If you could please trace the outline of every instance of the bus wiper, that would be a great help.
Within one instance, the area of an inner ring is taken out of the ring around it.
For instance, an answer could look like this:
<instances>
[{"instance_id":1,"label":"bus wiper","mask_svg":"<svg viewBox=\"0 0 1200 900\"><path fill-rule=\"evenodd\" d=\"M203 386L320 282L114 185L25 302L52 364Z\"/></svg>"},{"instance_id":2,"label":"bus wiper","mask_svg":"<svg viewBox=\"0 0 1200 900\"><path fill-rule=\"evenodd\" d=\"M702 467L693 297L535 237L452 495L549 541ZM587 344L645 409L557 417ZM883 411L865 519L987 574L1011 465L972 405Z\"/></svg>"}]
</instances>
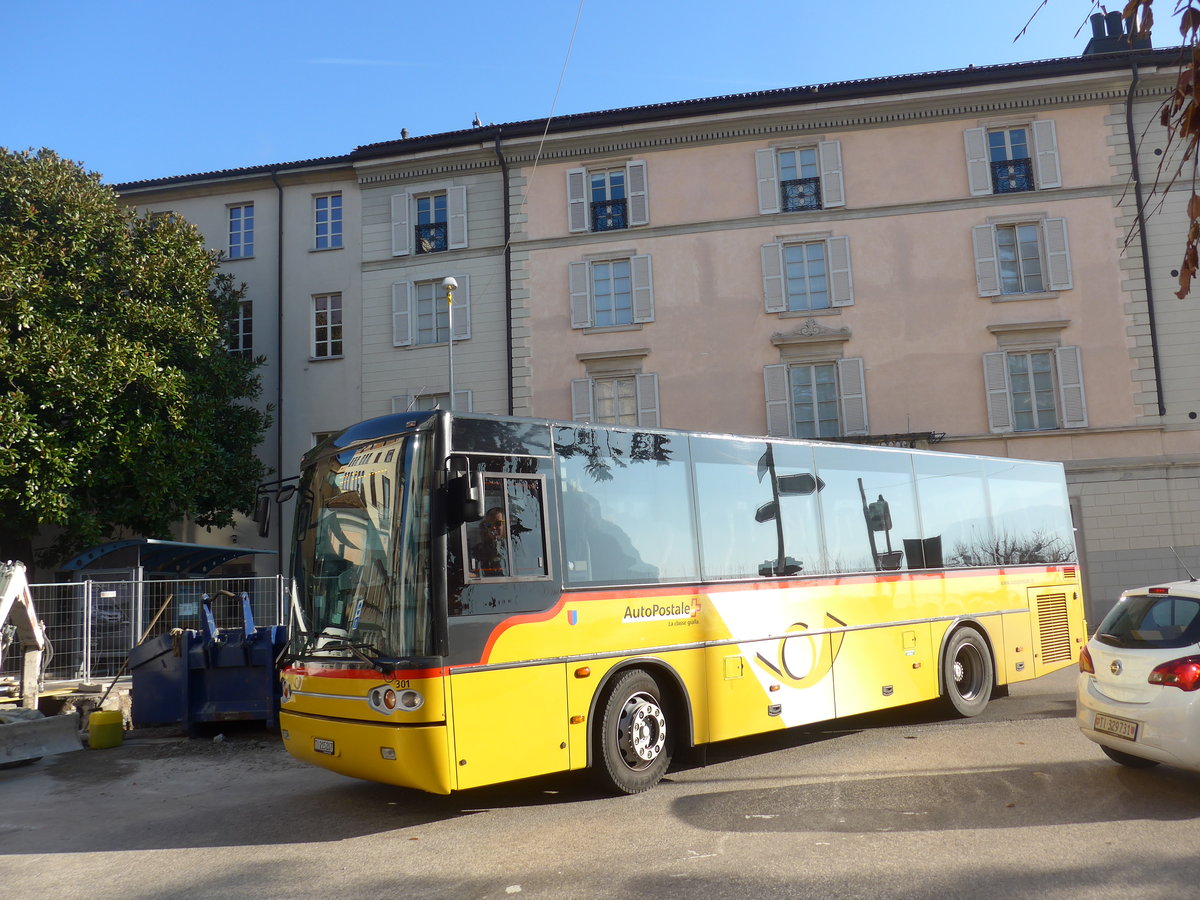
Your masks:
<instances>
[{"instance_id":1,"label":"bus wiper","mask_svg":"<svg viewBox=\"0 0 1200 900\"><path fill-rule=\"evenodd\" d=\"M379 660L383 654L370 643L342 641L343 642L326 644L318 649L325 651L347 651L358 660L368 664L382 672L386 673L391 670ZM368 656L365 650L375 653L374 657Z\"/></svg>"}]
</instances>

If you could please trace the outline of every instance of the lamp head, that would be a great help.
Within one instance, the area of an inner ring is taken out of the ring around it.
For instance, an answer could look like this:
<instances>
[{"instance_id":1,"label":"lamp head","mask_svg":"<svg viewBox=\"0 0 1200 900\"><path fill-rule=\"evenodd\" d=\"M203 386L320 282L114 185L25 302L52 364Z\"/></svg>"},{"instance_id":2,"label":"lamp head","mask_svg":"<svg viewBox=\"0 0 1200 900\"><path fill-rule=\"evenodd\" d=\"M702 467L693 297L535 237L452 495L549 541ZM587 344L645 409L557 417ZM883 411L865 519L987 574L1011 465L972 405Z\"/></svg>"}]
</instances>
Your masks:
<instances>
[{"instance_id":1,"label":"lamp head","mask_svg":"<svg viewBox=\"0 0 1200 900\"><path fill-rule=\"evenodd\" d=\"M447 277L442 280L441 285L450 291L457 290L458 284L455 278L451 277Z\"/></svg>"}]
</instances>

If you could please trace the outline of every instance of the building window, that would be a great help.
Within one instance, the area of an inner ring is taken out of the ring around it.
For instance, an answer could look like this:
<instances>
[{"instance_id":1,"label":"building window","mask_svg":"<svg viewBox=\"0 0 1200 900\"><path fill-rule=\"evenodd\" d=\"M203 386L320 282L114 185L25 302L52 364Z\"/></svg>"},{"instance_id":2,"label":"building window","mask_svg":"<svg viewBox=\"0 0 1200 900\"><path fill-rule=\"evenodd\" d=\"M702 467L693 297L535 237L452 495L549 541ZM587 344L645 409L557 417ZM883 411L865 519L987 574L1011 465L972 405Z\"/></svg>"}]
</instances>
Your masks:
<instances>
[{"instance_id":1,"label":"building window","mask_svg":"<svg viewBox=\"0 0 1200 900\"><path fill-rule=\"evenodd\" d=\"M340 293L315 295L313 299L314 323L313 359L337 358L343 355L343 336L342 297Z\"/></svg>"},{"instance_id":2,"label":"building window","mask_svg":"<svg viewBox=\"0 0 1200 900\"><path fill-rule=\"evenodd\" d=\"M448 306L446 289L440 281L399 282L392 284L393 346L423 346L446 343L452 328L455 342L471 338L471 296L469 275L456 275L458 285L453 294L453 310Z\"/></svg>"},{"instance_id":3,"label":"building window","mask_svg":"<svg viewBox=\"0 0 1200 900\"><path fill-rule=\"evenodd\" d=\"M428 391L423 388L420 393L399 395L392 398L392 413L403 413L413 411L425 411L439 409L449 410L449 392L445 390L436 390ZM470 412L473 408L472 390L455 389L454 412Z\"/></svg>"},{"instance_id":4,"label":"building window","mask_svg":"<svg viewBox=\"0 0 1200 900\"><path fill-rule=\"evenodd\" d=\"M761 246L765 309L771 313L815 310L852 305L854 301L850 265L849 237L839 236L819 240L771 243Z\"/></svg>"},{"instance_id":5,"label":"building window","mask_svg":"<svg viewBox=\"0 0 1200 900\"><path fill-rule=\"evenodd\" d=\"M463 186L452 186L444 189L419 193L402 193L393 195L391 199L392 239L392 254L396 256L431 253L468 248L467 188Z\"/></svg>"},{"instance_id":6,"label":"building window","mask_svg":"<svg viewBox=\"0 0 1200 900\"><path fill-rule=\"evenodd\" d=\"M814 147L760 149L756 151L756 168L760 214L819 210L845 206L840 141L821 141Z\"/></svg>"},{"instance_id":7,"label":"building window","mask_svg":"<svg viewBox=\"0 0 1200 900\"><path fill-rule=\"evenodd\" d=\"M1037 221L974 226L972 238L974 246L978 291L981 296L1018 295L1071 289L1072 279L1066 219L1049 218Z\"/></svg>"},{"instance_id":8,"label":"building window","mask_svg":"<svg viewBox=\"0 0 1200 900\"><path fill-rule=\"evenodd\" d=\"M648 197L645 161L633 161L619 167L585 168L567 170L568 223L570 232L595 232L617 230L648 224Z\"/></svg>"},{"instance_id":9,"label":"building window","mask_svg":"<svg viewBox=\"0 0 1200 900\"><path fill-rule=\"evenodd\" d=\"M635 255L630 257L570 263L569 280L572 327L578 328L624 326L652 322L654 318L651 259L648 255Z\"/></svg>"},{"instance_id":10,"label":"building window","mask_svg":"<svg viewBox=\"0 0 1200 900\"><path fill-rule=\"evenodd\" d=\"M868 434L863 360L859 357L838 360L806 363L775 364L764 367L764 384L769 435L818 439Z\"/></svg>"},{"instance_id":11,"label":"building window","mask_svg":"<svg viewBox=\"0 0 1200 900\"><path fill-rule=\"evenodd\" d=\"M237 313L230 323L230 332L229 349L231 353L247 357L253 357L253 316L252 301L239 301Z\"/></svg>"},{"instance_id":12,"label":"building window","mask_svg":"<svg viewBox=\"0 0 1200 900\"><path fill-rule=\"evenodd\" d=\"M228 207L229 235L229 244L228 255L229 259L239 259L253 257L254 253L254 208L253 203Z\"/></svg>"},{"instance_id":13,"label":"building window","mask_svg":"<svg viewBox=\"0 0 1200 900\"><path fill-rule=\"evenodd\" d=\"M971 128L964 131L970 192L975 196L1030 191L1060 187L1062 183L1054 120L1036 120L1029 124Z\"/></svg>"},{"instance_id":14,"label":"building window","mask_svg":"<svg viewBox=\"0 0 1200 900\"><path fill-rule=\"evenodd\" d=\"M415 245L417 254L445 251L447 247L447 195L443 193L418 197L414 200L416 217L415 230Z\"/></svg>"},{"instance_id":15,"label":"building window","mask_svg":"<svg viewBox=\"0 0 1200 900\"><path fill-rule=\"evenodd\" d=\"M659 426L659 404L657 375L653 372L635 374L602 376L573 380L572 385L572 411L574 420L601 424L655 427Z\"/></svg>"},{"instance_id":16,"label":"building window","mask_svg":"<svg viewBox=\"0 0 1200 900\"><path fill-rule=\"evenodd\" d=\"M1083 386L1080 352L1078 346L1041 349L1000 351L984 354L984 374L987 393L990 430L994 433L1039 431L1087 426L1087 420Z\"/></svg>"},{"instance_id":17,"label":"building window","mask_svg":"<svg viewBox=\"0 0 1200 900\"><path fill-rule=\"evenodd\" d=\"M314 197L315 211L315 250L342 248L342 196L340 192L332 193Z\"/></svg>"}]
</instances>

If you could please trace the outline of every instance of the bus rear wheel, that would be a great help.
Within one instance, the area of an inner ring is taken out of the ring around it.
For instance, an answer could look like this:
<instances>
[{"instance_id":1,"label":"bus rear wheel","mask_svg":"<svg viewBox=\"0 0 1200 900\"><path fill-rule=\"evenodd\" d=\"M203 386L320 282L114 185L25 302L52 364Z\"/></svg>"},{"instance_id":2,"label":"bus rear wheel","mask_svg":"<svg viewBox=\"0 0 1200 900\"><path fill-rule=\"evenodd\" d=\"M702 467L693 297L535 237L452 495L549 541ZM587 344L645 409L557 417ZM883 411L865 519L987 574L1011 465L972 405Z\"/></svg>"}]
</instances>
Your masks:
<instances>
[{"instance_id":1,"label":"bus rear wheel","mask_svg":"<svg viewBox=\"0 0 1200 900\"><path fill-rule=\"evenodd\" d=\"M968 626L959 629L951 637L943 657L943 680L945 687L945 699L956 714L963 717L973 717L983 712L990 699L994 681L994 669L988 645L982 635L974 628Z\"/></svg>"},{"instance_id":2,"label":"bus rear wheel","mask_svg":"<svg viewBox=\"0 0 1200 900\"><path fill-rule=\"evenodd\" d=\"M596 734L597 750L593 771L597 780L604 788L631 795L647 790L661 780L671 761L673 735L659 684L644 670L633 670L619 677L609 691L604 702Z\"/></svg>"}]
</instances>

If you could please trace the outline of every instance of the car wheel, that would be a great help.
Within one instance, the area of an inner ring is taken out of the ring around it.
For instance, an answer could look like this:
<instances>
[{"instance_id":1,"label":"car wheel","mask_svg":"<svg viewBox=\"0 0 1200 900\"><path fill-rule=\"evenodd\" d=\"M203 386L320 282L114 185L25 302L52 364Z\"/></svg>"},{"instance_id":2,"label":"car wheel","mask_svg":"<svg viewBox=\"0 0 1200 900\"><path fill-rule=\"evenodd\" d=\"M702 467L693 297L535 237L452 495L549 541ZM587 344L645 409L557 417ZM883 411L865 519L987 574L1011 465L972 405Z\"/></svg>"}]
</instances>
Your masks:
<instances>
[{"instance_id":1,"label":"car wheel","mask_svg":"<svg viewBox=\"0 0 1200 900\"><path fill-rule=\"evenodd\" d=\"M955 714L964 717L973 717L983 712L990 699L993 686L993 663L987 643L978 630L966 625L955 632L947 644L943 658L943 681L945 688L944 698Z\"/></svg>"},{"instance_id":2,"label":"car wheel","mask_svg":"<svg viewBox=\"0 0 1200 900\"><path fill-rule=\"evenodd\" d=\"M1100 745L1100 749L1113 761L1130 768L1150 768L1160 764L1156 761L1132 755L1109 747L1104 745Z\"/></svg>"},{"instance_id":3,"label":"car wheel","mask_svg":"<svg viewBox=\"0 0 1200 900\"><path fill-rule=\"evenodd\" d=\"M597 748L593 769L596 779L604 788L621 793L632 794L645 791L661 780L670 763L674 736L658 683L644 670L632 670L619 678L609 691L604 702L596 734Z\"/></svg>"}]
</instances>

